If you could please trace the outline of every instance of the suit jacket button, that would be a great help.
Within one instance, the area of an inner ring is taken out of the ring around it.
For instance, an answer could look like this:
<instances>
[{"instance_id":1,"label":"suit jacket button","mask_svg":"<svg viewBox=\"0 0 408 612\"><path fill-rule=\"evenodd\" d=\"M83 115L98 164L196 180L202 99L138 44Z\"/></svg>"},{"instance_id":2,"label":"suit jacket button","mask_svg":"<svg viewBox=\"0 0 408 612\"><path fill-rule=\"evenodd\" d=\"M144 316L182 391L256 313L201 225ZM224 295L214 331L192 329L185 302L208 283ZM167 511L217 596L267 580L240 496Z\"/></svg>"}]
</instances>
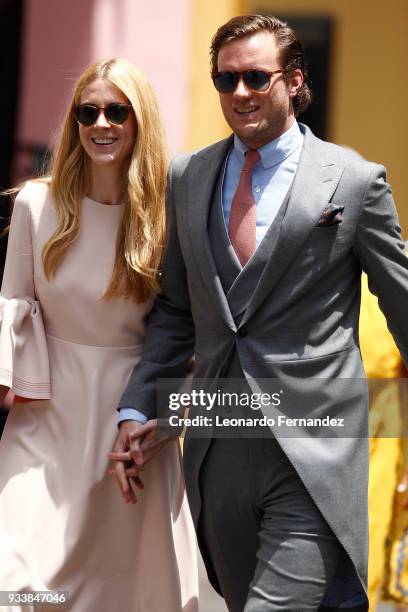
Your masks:
<instances>
[{"instance_id":1,"label":"suit jacket button","mask_svg":"<svg viewBox=\"0 0 408 612\"><path fill-rule=\"evenodd\" d=\"M245 337L247 334L247 330L242 328L237 331L237 335L240 337Z\"/></svg>"}]
</instances>

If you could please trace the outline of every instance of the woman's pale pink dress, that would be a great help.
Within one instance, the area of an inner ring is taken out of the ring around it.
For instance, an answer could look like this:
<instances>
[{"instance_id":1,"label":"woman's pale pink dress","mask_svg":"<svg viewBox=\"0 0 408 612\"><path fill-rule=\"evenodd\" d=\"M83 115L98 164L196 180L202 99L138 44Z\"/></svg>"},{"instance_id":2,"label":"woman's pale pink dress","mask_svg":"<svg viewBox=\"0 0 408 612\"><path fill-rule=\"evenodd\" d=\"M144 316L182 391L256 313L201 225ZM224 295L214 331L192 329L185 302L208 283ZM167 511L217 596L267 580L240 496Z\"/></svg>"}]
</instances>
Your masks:
<instances>
[{"instance_id":1,"label":"woman's pale pink dress","mask_svg":"<svg viewBox=\"0 0 408 612\"><path fill-rule=\"evenodd\" d=\"M197 608L197 579L195 537L185 495L178 445L172 443L145 468L142 477L146 490L139 492L137 505L126 505L112 476L108 476L109 461L108 457L117 433L115 408L135 364L140 358L145 326L144 320L151 306L119 298L101 300L112 275L117 230L123 210L122 206L108 206L85 197L81 203L79 235L68 251L53 280L46 281L42 263L42 247L56 227L56 215L47 184L31 182L20 192L14 207L5 272L0 301L0 383L10 386L16 394L34 400L13 405L0 444L0 590L34 589L64 590L70 593L68 609L77 612L195 612Z\"/></svg>"}]
</instances>

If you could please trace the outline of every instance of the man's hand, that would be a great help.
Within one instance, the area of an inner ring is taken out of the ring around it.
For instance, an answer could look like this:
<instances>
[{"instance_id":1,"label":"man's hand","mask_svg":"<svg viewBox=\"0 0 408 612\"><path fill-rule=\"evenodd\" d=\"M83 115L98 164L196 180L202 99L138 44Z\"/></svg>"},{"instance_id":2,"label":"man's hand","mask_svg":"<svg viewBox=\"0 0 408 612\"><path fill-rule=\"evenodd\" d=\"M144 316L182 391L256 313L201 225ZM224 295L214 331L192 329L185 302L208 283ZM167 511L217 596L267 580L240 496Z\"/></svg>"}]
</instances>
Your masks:
<instances>
[{"instance_id":1,"label":"man's hand","mask_svg":"<svg viewBox=\"0 0 408 612\"><path fill-rule=\"evenodd\" d=\"M160 435L157 430L157 420L153 419L143 425L136 421L125 421L120 424L120 430L113 450L109 455L114 462L114 467L112 472L116 477L126 503L136 503L137 500L131 485L131 481L142 490L145 487L140 479L140 473L144 468L145 464L160 452L169 442L170 438Z\"/></svg>"},{"instance_id":2,"label":"man's hand","mask_svg":"<svg viewBox=\"0 0 408 612\"><path fill-rule=\"evenodd\" d=\"M126 469L126 474L132 477L137 475L151 459L153 459L172 439L160 433L157 428L157 420L154 419L145 424L145 432L134 432L130 434L131 445L139 440L141 435L143 437L137 452L141 454L135 455L139 458L142 457L142 462L141 464L134 461L133 465ZM132 451L130 451L130 456L132 456Z\"/></svg>"},{"instance_id":3,"label":"man's hand","mask_svg":"<svg viewBox=\"0 0 408 612\"><path fill-rule=\"evenodd\" d=\"M115 476L119 485L122 495L126 503L136 503L137 499L132 486L131 482L140 489L145 488L138 474L127 476L126 469L130 467L136 458L138 462L137 465L143 466L143 457L140 451L140 445L139 436L134 443L131 439L129 434L138 434L140 431L140 436L145 435L141 431L145 426L137 421L129 420L127 421L122 421L119 426L119 432L112 451L109 455L113 462L113 468L109 473Z\"/></svg>"}]
</instances>

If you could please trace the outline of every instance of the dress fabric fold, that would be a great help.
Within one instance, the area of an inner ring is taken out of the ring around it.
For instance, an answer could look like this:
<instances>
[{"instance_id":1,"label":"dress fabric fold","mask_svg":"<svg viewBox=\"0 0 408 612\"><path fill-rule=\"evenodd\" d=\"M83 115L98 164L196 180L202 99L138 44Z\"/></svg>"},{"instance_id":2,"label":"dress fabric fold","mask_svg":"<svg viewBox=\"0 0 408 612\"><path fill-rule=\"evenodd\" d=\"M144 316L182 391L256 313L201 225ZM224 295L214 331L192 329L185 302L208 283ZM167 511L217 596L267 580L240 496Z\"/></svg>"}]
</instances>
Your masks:
<instances>
[{"instance_id":1,"label":"dress fabric fold","mask_svg":"<svg viewBox=\"0 0 408 612\"><path fill-rule=\"evenodd\" d=\"M7 299L0 296L0 384L10 387L15 394L23 397L35 399L50 399L50 377L47 345L39 301L33 300L11 298Z\"/></svg>"}]
</instances>

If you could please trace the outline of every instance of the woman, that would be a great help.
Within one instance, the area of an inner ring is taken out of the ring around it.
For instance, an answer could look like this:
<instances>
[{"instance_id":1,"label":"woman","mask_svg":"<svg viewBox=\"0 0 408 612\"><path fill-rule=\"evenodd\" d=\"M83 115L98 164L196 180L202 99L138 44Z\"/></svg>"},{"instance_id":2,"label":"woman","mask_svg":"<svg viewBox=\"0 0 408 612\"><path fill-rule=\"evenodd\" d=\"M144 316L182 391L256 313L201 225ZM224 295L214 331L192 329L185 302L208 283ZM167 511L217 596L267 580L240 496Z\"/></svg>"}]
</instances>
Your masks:
<instances>
[{"instance_id":1,"label":"woman","mask_svg":"<svg viewBox=\"0 0 408 612\"><path fill-rule=\"evenodd\" d=\"M178 445L170 442L143 471L144 492L139 492L137 504L124 504L108 471L108 453L117 434L115 408L142 348L145 319L158 288L158 271L164 239L164 203L166 160L163 132L157 104L150 86L143 74L126 60L115 59L97 62L83 73L75 87L49 177L28 182L17 196L13 212L1 298L0 377L3 394L11 387L18 397L10 413L0 445L0 590L62 590L70 592L67 609L82 612L122 610L126 612L189 612L197 609L195 542L183 486Z\"/></svg>"},{"instance_id":2,"label":"woman","mask_svg":"<svg viewBox=\"0 0 408 612\"><path fill-rule=\"evenodd\" d=\"M368 495L369 529L368 593L370 605L370 612L375 612L381 599L401 605L395 608L395 612L408 612L408 552L407 529L408 518L407 469L408 447L406 435L407 424L406 407L407 400L405 379L407 372L397 347L387 327L386 320L379 308L377 298L368 289L367 277L363 274L361 287L360 344L367 377L375 380L371 386L369 419L370 433L370 466Z\"/></svg>"}]
</instances>

